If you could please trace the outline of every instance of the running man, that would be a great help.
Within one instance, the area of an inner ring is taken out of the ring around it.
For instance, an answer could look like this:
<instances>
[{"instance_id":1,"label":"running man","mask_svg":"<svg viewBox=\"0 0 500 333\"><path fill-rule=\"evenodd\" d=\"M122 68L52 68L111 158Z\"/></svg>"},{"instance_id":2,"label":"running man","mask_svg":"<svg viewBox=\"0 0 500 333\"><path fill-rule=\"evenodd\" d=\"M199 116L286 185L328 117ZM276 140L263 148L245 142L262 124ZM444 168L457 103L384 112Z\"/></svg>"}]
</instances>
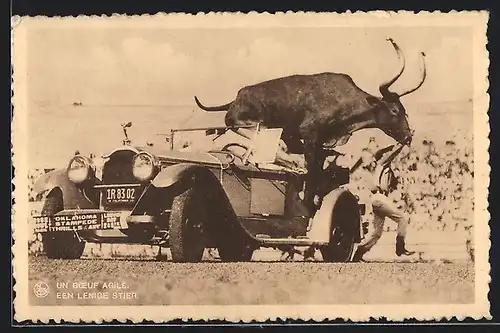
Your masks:
<instances>
[{"instance_id":1,"label":"running man","mask_svg":"<svg viewBox=\"0 0 500 333\"><path fill-rule=\"evenodd\" d=\"M405 246L405 241L408 219L406 215L398 209L392 200L387 195L397 188L398 181L393 172L390 165L393 160L400 152L404 146L397 143L397 146L391 145L378 151L373 155L376 162L375 169L372 174L371 194L370 199L374 215L373 226L374 231L365 238L358 248L353 257L353 261L363 261L363 255L369 251L378 241L382 235L385 218L387 217L397 223L397 229L396 246L395 251L398 256L415 254L415 251L408 251ZM351 173L355 171L362 163L361 158L352 168Z\"/></svg>"}]
</instances>

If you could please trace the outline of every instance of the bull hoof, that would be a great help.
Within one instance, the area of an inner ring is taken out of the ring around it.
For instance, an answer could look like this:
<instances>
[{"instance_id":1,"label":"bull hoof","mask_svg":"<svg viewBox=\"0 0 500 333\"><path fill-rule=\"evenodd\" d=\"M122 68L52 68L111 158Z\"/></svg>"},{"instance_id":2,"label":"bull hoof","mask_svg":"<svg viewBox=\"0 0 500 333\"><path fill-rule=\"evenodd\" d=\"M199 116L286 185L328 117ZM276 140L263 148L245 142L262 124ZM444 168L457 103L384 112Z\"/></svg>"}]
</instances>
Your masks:
<instances>
[{"instance_id":1,"label":"bull hoof","mask_svg":"<svg viewBox=\"0 0 500 333\"><path fill-rule=\"evenodd\" d=\"M309 248L305 250L303 254L305 262L306 261L313 261L316 259L314 258L315 252L315 248L313 247L309 247Z\"/></svg>"}]
</instances>

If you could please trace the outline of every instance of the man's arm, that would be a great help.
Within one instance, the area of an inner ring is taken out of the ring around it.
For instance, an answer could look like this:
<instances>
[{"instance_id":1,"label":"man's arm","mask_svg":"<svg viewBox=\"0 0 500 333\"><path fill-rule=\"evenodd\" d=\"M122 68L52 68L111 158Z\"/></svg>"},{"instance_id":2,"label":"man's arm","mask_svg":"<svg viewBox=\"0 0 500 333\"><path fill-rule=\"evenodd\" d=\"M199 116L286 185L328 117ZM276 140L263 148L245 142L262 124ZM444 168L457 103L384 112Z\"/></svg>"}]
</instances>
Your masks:
<instances>
[{"instance_id":1,"label":"man's arm","mask_svg":"<svg viewBox=\"0 0 500 333\"><path fill-rule=\"evenodd\" d=\"M384 167L388 166L401 151L405 145L398 143L396 145L392 145L387 147L380 150L375 154L375 158L377 159L377 164ZM390 149L390 153L386 153L389 151Z\"/></svg>"},{"instance_id":2,"label":"man's arm","mask_svg":"<svg viewBox=\"0 0 500 333\"><path fill-rule=\"evenodd\" d=\"M351 167L349 172L352 174L353 173L363 164L363 159L361 158L360 157L352 167Z\"/></svg>"},{"instance_id":3,"label":"man's arm","mask_svg":"<svg viewBox=\"0 0 500 333\"><path fill-rule=\"evenodd\" d=\"M384 169L389 166L389 165L393 160L400 152L405 145L399 143L395 145L391 145L378 151L375 155L377 161L377 165L373 173L372 186L374 189L380 187L380 177ZM386 152L391 151L388 153Z\"/></svg>"}]
</instances>

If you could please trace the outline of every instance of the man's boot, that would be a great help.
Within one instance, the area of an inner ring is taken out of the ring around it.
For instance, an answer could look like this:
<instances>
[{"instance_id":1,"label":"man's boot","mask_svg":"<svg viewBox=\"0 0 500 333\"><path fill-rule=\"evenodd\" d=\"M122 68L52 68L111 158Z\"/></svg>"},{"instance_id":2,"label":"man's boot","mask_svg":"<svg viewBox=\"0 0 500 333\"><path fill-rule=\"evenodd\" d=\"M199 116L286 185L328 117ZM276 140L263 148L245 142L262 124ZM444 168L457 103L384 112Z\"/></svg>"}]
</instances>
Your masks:
<instances>
[{"instance_id":1,"label":"man's boot","mask_svg":"<svg viewBox=\"0 0 500 333\"><path fill-rule=\"evenodd\" d=\"M408 251L405 247L405 240L403 236L399 236L399 234L396 238L396 252L397 256L406 255L412 255L416 252L414 251Z\"/></svg>"}]
</instances>

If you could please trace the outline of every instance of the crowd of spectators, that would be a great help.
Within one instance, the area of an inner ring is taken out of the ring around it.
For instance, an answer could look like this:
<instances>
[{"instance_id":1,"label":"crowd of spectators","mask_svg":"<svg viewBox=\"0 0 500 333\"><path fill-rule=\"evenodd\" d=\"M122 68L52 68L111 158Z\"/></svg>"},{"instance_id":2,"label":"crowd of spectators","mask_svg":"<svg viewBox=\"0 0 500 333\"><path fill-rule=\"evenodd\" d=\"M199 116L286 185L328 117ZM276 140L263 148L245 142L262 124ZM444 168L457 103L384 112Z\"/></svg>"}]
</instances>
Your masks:
<instances>
[{"instance_id":1,"label":"crowd of spectators","mask_svg":"<svg viewBox=\"0 0 500 333\"><path fill-rule=\"evenodd\" d=\"M470 229L473 221L474 200L473 185L474 174L472 140L434 142L430 140L424 139L413 143L410 148L405 148L392 164L393 169L398 177L399 183L397 189L390 195L398 206L409 215L412 227L418 230L426 230L455 231L462 228L466 230ZM363 192L365 183L359 178L367 176L362 173L355 173L351 176L355 191ZM381 148L376 144L367 148L372 153Z\"/></svg>"}]
</instances>

